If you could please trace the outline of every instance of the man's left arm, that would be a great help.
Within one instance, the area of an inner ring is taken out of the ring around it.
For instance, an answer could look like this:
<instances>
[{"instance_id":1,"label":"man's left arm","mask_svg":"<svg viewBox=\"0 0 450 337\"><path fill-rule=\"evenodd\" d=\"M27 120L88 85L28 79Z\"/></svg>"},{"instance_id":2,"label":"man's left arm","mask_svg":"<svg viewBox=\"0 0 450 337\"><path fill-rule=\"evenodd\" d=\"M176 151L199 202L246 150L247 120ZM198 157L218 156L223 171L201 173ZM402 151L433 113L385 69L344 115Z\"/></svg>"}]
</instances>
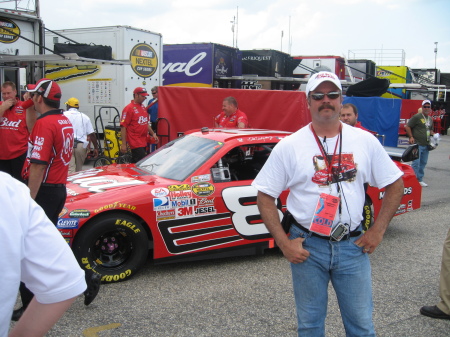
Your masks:
<instances>
[{"instance_id":1,"label":"man's left arm","mask_svg":"<svg viewBox=\"0 0 450 337\"><path fill-rule=\"evenodd\" d=\"M402 177L400 177L394 182L385 187L385 192L380 211L375 222L359 239L355 241L355 244L363 248L366 253L373 253L382 240L385 232L390 222L399 206L404 193L404 187Z\"/></svg>"},{"instance_id":2,"label":"man's left arm","mask_svg":"<svg viewBox=\"0 0 450 337\"><path fill-rule=\"evenodd\" d=\"M40 187L43 180L45 170L47 165L43 164L31 163L30 166L29 172L28 185L32 199L35 199Z\"/></svg>"}]
</instances>

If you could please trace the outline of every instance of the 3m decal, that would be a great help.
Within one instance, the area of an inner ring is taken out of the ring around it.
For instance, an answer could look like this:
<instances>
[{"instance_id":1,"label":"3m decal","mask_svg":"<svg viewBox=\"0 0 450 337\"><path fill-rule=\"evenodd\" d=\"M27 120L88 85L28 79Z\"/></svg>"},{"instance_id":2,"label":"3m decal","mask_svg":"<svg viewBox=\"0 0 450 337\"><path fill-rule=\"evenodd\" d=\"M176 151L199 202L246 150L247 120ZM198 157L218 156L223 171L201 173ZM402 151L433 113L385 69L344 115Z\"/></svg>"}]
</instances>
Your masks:
<instances>
[{"instance_id":1,"label":"3m decal","mask_svg":"<svg viewBox=\"0 0 450 337\"><path fill-rule=\"evenodd\" d=\"M176 211L176 217L178 218L187 217L191 217L194 215L194 211L193 207L185 207L181 208L177 208Z\"/></svg>"},{"instance_id":2,"label":"3m decal","mask_svg":"<svg viewBox=\"0 0 450 337\"><path fill-rule=\"evenodd\" d=\"M222 197L226 206L232 213L232 222L237 232L245 238L251 240L266 238L270 237L270 235L260 216L260 214L256 203L257 191L253 186L239 186L235 187L225 188L222 192ZM281 210L280 211L281 205L280 200L278 199L277 203L278 212L281 220L283 214Z\"/></svg>"}]
</instances>

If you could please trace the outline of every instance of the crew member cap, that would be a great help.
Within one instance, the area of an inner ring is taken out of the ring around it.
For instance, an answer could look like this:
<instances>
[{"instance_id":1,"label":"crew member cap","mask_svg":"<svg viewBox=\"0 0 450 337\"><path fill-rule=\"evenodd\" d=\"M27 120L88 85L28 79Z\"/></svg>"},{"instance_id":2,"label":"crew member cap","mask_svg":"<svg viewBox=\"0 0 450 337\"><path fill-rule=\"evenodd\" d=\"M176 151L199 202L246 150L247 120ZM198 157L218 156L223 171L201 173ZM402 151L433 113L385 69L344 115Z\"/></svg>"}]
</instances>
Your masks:
<instances>
[{"instance_id":1,"label":"crew member cap","mask_svg":"<svg viewBox=\"0 0 450 337\"><path fill-rule=\"evenodd\" d=\"M29 92L33 93L37 93L48 99L55 101L60 101L61 97L62 96L60 87L56 82L46 78L44 78L40 80L35 84L28 84L26 90Z\"/></svg>"},{"instance_id":2,"label":"crew member cap","mask_svg":"<svg viewBox=\"0 0 450 337\"><path fill-rule=\"evenodd\" d=\"M422 102L422 106L424 106L426 104L430 104L431 106L431 101L429 100L425 100Z\"/></svg>"},{"instance_id":3,"label":"crew member cap","mask_svg":"<svg viewBox=\"0 0 450 337\"><path fill-rule=\"evenodd\" d=\"M134 89L133 94L141 94L143 96L149 96L149 95L146 89L142 87L138 87Z\"/></svg>"}]
</instances>

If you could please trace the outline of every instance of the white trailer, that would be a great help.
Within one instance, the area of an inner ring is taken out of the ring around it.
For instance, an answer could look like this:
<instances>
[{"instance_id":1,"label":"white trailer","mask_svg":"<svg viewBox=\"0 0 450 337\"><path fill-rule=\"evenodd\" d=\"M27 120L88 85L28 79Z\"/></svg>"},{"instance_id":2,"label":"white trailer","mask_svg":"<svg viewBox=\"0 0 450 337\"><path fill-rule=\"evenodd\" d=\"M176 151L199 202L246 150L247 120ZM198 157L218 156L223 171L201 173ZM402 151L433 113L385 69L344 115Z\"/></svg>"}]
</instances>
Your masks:
<instances>
[{"instance_id":1,"label":"white trailer","mask_svg":"<svg viewBox=\"0 0 450 337\"><path fill-rule=\"evenodd\" d=\"M68 62L64 65L64 61L53 62L46 62L45 76L58 82L62 90L62 103L66 102L70 97L76 97L80 103L79 110L87 114L94 124L97 116L101 114L103 123L108 124L117 123L117 112L121 113L122 109L133 99L133 90L137 87L145 87L149 93L152 87L161 85L162 53L163 44L161 34L128 26L108 26L104 27L69 29L45 32L45 45L48 49L55 50L55 44L64 43L76 47L74 43L83 44L110 46L113 60L118 61L123 61L123 65L111 64L107 62Z\"/></svg>"}]
</instances>

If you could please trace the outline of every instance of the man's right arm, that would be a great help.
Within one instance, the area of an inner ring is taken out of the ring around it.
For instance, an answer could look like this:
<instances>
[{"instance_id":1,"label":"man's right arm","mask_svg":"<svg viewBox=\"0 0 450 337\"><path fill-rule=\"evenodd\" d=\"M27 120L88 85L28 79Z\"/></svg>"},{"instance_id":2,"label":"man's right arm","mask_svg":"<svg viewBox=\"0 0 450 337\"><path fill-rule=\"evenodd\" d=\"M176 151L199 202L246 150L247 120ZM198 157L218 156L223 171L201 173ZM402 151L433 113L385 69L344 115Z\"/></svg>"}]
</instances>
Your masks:
<instances>
[{"instance_id":1,"label":"man's right arm","mask_svg":"<svg viewBox=\"0 0 450 337\"><path fill-rule=\"evenodd\" d=\"M127 132L126 127L122 126L121 127L121 136L122 144L121 142L120 150L122 153L126 153L127 151L127 140L126 142L127 136Z\"/></svg>"},{"instance_id":2,"label":"man's right arm","mask_svg":"<svg viewBox=\"0 0 450 337\"><path fill-rule=\"evenodd\" d=\"M264 223L274 239L277 245L282 251L285 257L292 263L300 263L305 261L309 255L309 252L302 247L303 238L299 238L292 240L290 240L284 231L280 222L278 210L275 203L275 198L258 190L257 200L257 204Z\"/></svg>"},{"instance_id":3,"label":"man's right arm","mask_svg":"<svg viewBox=\"0 0 450 337\"><path fill-rule=\"evenodd\" d=\"M407 125L405 125L405 128L407 136L408 136L409 144L414 144L415 142L414 138L412 134L412 128Z\"/></svg>"}]
</instances>

